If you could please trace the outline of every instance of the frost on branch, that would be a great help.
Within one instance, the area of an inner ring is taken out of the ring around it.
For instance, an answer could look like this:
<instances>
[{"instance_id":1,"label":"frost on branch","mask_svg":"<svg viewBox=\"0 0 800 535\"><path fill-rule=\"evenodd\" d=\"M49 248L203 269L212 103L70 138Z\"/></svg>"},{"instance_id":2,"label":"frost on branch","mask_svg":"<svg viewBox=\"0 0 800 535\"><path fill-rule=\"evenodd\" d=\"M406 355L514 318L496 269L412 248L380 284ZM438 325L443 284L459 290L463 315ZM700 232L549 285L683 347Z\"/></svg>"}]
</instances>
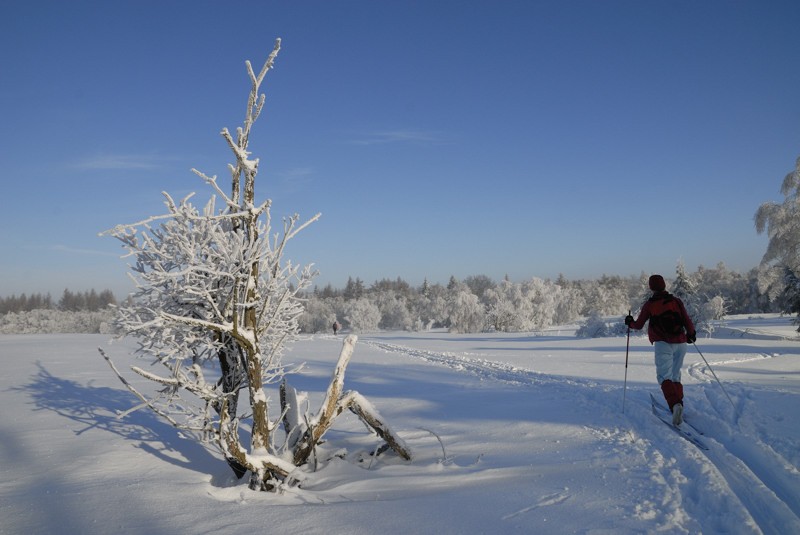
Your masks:
<instances>
[{"instance_id":1,"label":"frost on branch","mask_svg":"<svg viewBox=\"0 0 800 535\"><path fill-rule=\"evenodd\" d=\"M199 440L216 444L239 479L249 472L251 489L273 490L280 482L302 480L296 468L304 466L333 419L346 408L354 412L406 460L409 452L364 398L355 393L341 394L344 370L352 352L356 337L347 340L321 412L313 419L299 412L300 397L287 390L284 379L290 371L281 363L285 348L297 337L303 306L302 293L311 286L314 274L310 266L301 268L283 259L286 244L320 215L303 222L297 214L283 219L280 229L272 229L271 201L255 204L255 183L259 160L251 157L248 146L252 127L266 101L259 88L281 48L279 39L258 75L246 64L251 85L244 123L233 137L226 128L221 132L236 161L229 165L232 181L229 195L218 185L217 178L193 169L215 193L201 208L192 203L192 194L177 202L164 192L166 213L131 224L120 225L105 233L121 241L131 261L131 275L137 287L131 299L120 308L116 322L121 332L138 340L136 353L163 367L157 372L134 366L132 371L155 385L155 394L142 392L123 377L106 353L100 350L110 366L141 403L132 409L147 408ZM283 383L282 414L271 418L265 386ZM240 395L246 393L248 408L240 411ZM285 424L282 436L278 433L281 420ZM241 443L249 431L250 444Z\"/></svg>"}]
</instances>

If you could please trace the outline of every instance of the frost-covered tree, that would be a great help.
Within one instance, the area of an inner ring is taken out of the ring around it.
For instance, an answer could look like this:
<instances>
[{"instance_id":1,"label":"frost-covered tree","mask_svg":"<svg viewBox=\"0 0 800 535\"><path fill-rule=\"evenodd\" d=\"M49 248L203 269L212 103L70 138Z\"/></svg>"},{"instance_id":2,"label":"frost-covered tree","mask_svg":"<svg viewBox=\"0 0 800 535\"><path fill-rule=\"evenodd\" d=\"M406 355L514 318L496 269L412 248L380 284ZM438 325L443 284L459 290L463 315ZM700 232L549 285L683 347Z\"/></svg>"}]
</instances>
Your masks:
<instances>
[{"instance_id":1,"label":"frost-covered tree","mask_svg":"<svg viewBox=\"0 0 800 535\"><path fill-rule=\"evenodd\" d=\"M410 293L406 303L412 320L412 329L416 331L421 331L448 325L447 312L447 289L440 284L429 284L426 279L421 286Z\"/></svg>"},{"instance_id":2,"label":"frost-covered tree","mask_svg":"<svg viewBox=\"0 0 800 535\"><path fill-rule=\"evenodd\" d=\"M281 360L288 343L296 338L303 309L302 292L310 286L314 275L310 266L300 267L283 258L288 242L317 218L319 214L302 223L297 214L283 219L280 230L272 230L271 201L255 202L255 180L260 165L248 150L251 130L266 101L259 88L281 48L279 40L258 74L245 62L251 85L244 122L234 137L226 128L220 133L234 155L235 164L230 164L231 192L220 189L216 178L194 170L216 193L201 209L191 203L192 194L178 202L165 192L167 214L114 228L107 233L121 241L133 261L130 272L136 284L135 297L120 307L117 323L124 334L138 338L137 353L164 366L161 374L137 367L133 371L161 386L153 396L141 392L125 380L104 351L100 350L129 389L148 407L177 427L202 439L212 437L239 478L250 472L250 488L270 490L305 463L334 417L346 408L354 411L383 437L394 437L360 396L341 392L344 370L352 352L356 337L346 338L334 377L320 412L297 422L271 416L266 386L280 383L285 394L280 414L286 415L290 409L298 411L297 400L284 382L288 371ZM238 412L239 393L247 392L248 409ZM397 440L386 440L404 457L405 450ZM286 436L275 437L282 420ZM249 431L249 445L242 442L245 431ZM203 364L215 364L211 374Z\"/></svg>"},{"instance_id":3,"label":"frost-covered tree","mask_svg":"<svg viewBox=\"0 0 800 535\"><path fill-rule=\"evenodd\" d=\"M322 299L312 295L306 299L303 313L299 321L300 331L304 333L314 333L329 332L333 323L337 317L334 307L334 301L330 299Z\"/></svg>"},{"instance_id":4,"label":"frost-covered tree","mask_svg":"<svg viewBox=\"0 0 800 535\"><path fill-rule=\"evenodd\" d=\"M725 301L723 297L718 295L710 299L704 306L704 311L707 318L714 320L723 320L727 312Z\"/></svg>"},{"instance_id":5,"label":"frost-covered tree","mask_svg":"<svg viewBox=\"0 0 800 535\"><path fill-rule=\"evenodd\" d=\"M794 272L788 269L786 269L784 273L784 292L778 297L783 311L795 314L797 314L800 319L800 277Z\"/></svg>"},{"instance_id":6,"label":"frost-covered tree","mask_svg":"<svg viewBox=\"0 0 800 535\"><path fill-rule=\"evenodd\" d=\"M484 298L486 291L496 286L496 283L492 279L485 275L475 275L473 276L469 276L464 279L464 283L469 287L470 291L478 297L481 302L484 302Z\"/></svg>"},{"instance_id":7,"label":"frost-covered tree","mask_svg":"<svg viewBox=\"0 0 800 535\"><path fill-rule=\"evenodd\" d=\"M360 278L356 278L354 281L352 277L349 277L345 288L343 292L344 299L355 299L359 298L363 296L365 292L364 283Z\"/></svg>"},{"instance_id":8,"label":"frost-covered tree","mask_svg":"<svg viewBox=\"0 0 800 535\"><path fill-rule=\"evenodd\" d=\"M629 307L629 300L626 283L618 276L611 276L603 275L600 279L591 282L586 293L586 304L584 312L587 316L595 313L603 316L610 315L619 315L626 311Z\"/></svg>"},{"instance_id":9,"label":"frost-covered tree","mask_svg":"<svg viewBox=\"0 0 800 535\"><path fill-rule=\"evenodd\" d=\"M503 280L493 288L487 289L484 295L487 305L486 317L488 325L496 331L505 332L519 332L523 330L523 317L520 312L524 302L521 287L508 280Z\"/></svg>"},{"instance_id":10,"label":"frost-covered tree","mask_svg":"<svg viewBox=\"0 0 800 535\"><path fill-rule=\"evenodd\" d=\"M462 283L456 283L448 292L447 304L448 310L448 316L450 325L449 330L456 333L473 333L483 331L486 325L485 308L479 301L478 297L472 293L466 285Z\"/></svg>"},{"instance_id":11,"label":"frost-covered tree","mask_svg":"<svg viewBox=\"0 0 800 535\"><path fill-rule=\"evenodd\" d=\"M762 263L771 264L776 264L787 267L796 272L800 269L800 195L800 157L795 163L795 169L786 175L781 187L781 192L784 196L784 201L780 204L773 202L766 202L760 205L755 215L755 225L758 233L766 232L769 238L767 250L762 259Z\"/></svg>"},{"instance_id":12,"label":"frost-covered tree","mask_svg":"<svg viewBox=\"0 0 800 535\"><path fill-rule=\"evenodd\" d=\"M559 325L570 323L575 321L581 317L581 311L585 306L585 297L579 289L571 286L563 286L559 283L558 288L558 298L553 323Z\"/></svg>"},{"instance_id":13,"label":"frost-covered tree","mask_svg":"<svg viewBox=\"0 0 800 535\"><path fill-rule=\"evenodd\" d=\"M529 303L530 316L527 319L528 324L526 330L541 330L551 325L556 314L558 299L558 293L560 293L560 287L547 280L535 277L524 282L522 286L524 295Z\"/></svg>"},{"instance_id":14,"label":"frost-covered tree","mask_svg":"<svg viewBox=\"0 0 800 535\"><path fill-rule=\"evenodd\" d=\"M708 334L712 333L713 329L706 305L706 301L699 292L696 284L692 278L686 271L684 263L681 259L676 266L676 277L670 289L672 294L676 296L682 300L691 319L698 333L704 332Z\"/></svg>"},{"instance_id":15,"label":"frost-covered tree","mask_svg":"<svg viewBox=\"0 0 800 535\"><path fill-rule=\"evenodd\" d=\"M434 322L430 316L430 300L427 293L420 291L411 294L407 303L410 315L412 319L412 330L417 331L423 331L432 327Z\"/></svg>"},{"instance_id":16,"label":"frost-covered tree","mask_svg":"<svg viewBox=\"0 0 800 535\"><path fill-rule=\"evenodd\" d=\"M565 287L547 280L535 277L520 284L504 280L493 288L488 289L485 294L485 300L487 304L487 319L490 326L499 331L510 332L520 332L541 330L553 324L557 321L566 323L577 319L584 302L583 294L576 288Z\"/></svg>"},{"instance_id":17,"label":"frost-covered tree","mask_svg":"<svg viewBox=\"0 0 800 535\"><path fill-rule=\"evenodd\" d=\"M406 296L397 294L396 290L388 290L375 295L374 298L381 313L381 319L379 325L380 329L391 330L411 330L414 324L414 320L408 308Z\"/></svg>"},{"instance_id":18,"label":"frost-covered tree","mask_svg":"<svg viewBox=\"0 0 800 535\"><path fill-rule=\"evenodd\" d=\"M800 277L800 158L797 158L794 169L786 175L781 186L781 192L784 197L783 203L767 202L760 205L754 217L756 229L759 234L766 232L769 239L767 249L761 261L760 281L773 298L781 294L784 303L791 303L800 300L800 296L788 296L786 292L794 292L794 286L787 283ZM789 307L785 312L796 312Z\"/></svg>"},{"instance_id":19,"label":"frost-covered tree","mask_svg":"<svg viewBox=\"0 0 800 535\"><path fill-rule=\"evenodd\" d=\"M19 296L13 295L9 297L4 297L0 298L0 315L12 312L16 313L26 311L50 309L54 307L50 294L43 295L41 294L32 294L29 296L23 293Z\"/></svg>"},{"instance_id":20,"label":"frost-covered tree","mask_svg":"<svg viewBox=\"0 0 800 535\"><path fill-rule=\"evenodd\" d=\"M358 333L367 332L373 332L378 330L381 318L381 312L376 304L366 297L345 302L344 307L344 320L351 330Z\"/></svg>"},{"instance_id":21,"label":"frost-covered tree","mask_svg":"<svg viewBox=\"0 0 800 535\"><path fill-rule=\"evenodd\" d=\"M751 301L749 279L742 274L729 270L723 262L719 262L714 268L706 268L701 265L693 275L694 280L705 295L711 298L719 297L723 300L726 313L738 314L758 311Z\"/></svg>"}]
</instances>

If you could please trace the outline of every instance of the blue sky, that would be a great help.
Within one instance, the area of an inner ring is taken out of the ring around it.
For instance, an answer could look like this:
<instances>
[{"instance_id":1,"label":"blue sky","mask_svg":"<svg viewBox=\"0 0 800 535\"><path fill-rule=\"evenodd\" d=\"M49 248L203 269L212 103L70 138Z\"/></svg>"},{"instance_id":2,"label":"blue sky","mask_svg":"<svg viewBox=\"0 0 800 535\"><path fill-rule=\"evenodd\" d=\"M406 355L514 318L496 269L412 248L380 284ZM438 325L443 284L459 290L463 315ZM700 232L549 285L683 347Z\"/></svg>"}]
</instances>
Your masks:
<instances>
[{"instance_id":1,"label":"blue sky","mask_svg":"<svg viewBox=\"0 0 800 535\"><path fill-rule=\"evenodd\" d=\"M252 135L251 150L261 161L256 197L273 199L273 216L322 213L322 218L294 240L287 254L294 262L316 264L319 283L343 287L349 275L368 282L400 276L413 284L481 274L496 279L542 277L594 278L606 274L673 273L680 258L690 270L720 262L742 272L758 265L767 240L755 233L752 217L761 202L781 199L779 185L800 154L800 43L797 39L800 5L797 1L434 1L140 1L29 1L0 6L0 167L3 193L0 214L0 295L109 288L121 295L129 289L119 243L97 233L162 212L162 189L178 197L195 190L201 200L210 193L190 168L225 177L231 156L219 132L241 125L248 88L244 60L260 67L278 36L284 41L276 66L264 84L268 104Z\"/></svg>"}]
</instances>

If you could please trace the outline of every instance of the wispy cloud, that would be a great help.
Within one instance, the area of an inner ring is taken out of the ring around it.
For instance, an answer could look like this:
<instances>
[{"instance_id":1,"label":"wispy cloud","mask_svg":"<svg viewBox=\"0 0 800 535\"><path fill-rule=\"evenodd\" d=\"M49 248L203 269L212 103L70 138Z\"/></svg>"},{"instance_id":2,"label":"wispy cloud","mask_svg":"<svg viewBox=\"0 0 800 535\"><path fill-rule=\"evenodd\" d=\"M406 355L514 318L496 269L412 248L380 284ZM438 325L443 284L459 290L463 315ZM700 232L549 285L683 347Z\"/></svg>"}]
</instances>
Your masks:
<instances>
[{"instance_id":1,"label":"wispy cloud","mask_svg":"<svg viewBox=\"0 0 800 535\"><path fill-rule=\"evenodd\" d=\"M283 170L276 173L276 177L282 186L286 191L291 192L303 191L313 184L315 172L313 168L309 167L296 167Z\"/></svg>"},{"instance_id":2,"label":"wispy cloud","mask_svg":"<svg viewBox=\"0 0 800 535\"><path fill-rule=\"evenodd\" d=\"M290 183L294 183L298 182L302 183L308 181L315 171L310 167L296 167L280 172L278 176L285 182Z\"/></svg>"},{"instance_id":3,"label":"wispy cloud","mask_svg":"<svg viewBox=\"0 0 800 535\"><path fill-rule=\"evenodd\" d=\"M168 163L166 158L149 155L119 154L100 154L85 158L73 164L73 167L86 170L154 170L162 168Z\"/></svg>"},{"instance_id":4,"label":"wispy cloud","mask_svg":"<svg viewBox=\"0 0 800 535\"><path fill-rule=\"evenodd\" d=\"M447 142L439 133L429 131L401 129L367 133L351 140L351 143L361 145L373 145L378 144L401 143L440 144Z\"/></svg>"},{"instance_id":5,"label":"wispy cloud","mask_svg":"<svg viewBox=\"0 0 800 535\"><path fill-rule=\"evenodd\" d=\"M71 247L61 244L50 246L51 251L83 255L95 256L114 257L118 258L122 255L119 253L114 253L90 249L78 248Z\"/></svg>"}]
</instances>

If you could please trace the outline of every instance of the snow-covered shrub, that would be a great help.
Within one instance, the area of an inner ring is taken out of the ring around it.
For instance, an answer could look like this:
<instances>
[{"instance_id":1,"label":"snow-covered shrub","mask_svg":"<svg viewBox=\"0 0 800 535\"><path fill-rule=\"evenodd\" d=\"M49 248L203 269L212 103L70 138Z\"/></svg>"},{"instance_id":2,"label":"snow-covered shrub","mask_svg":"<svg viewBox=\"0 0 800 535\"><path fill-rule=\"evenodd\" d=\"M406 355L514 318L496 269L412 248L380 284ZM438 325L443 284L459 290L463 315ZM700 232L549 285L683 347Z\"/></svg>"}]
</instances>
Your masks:
<instances>
[{"instance_id":1,"label":"snow-covered shrub","mask_svg":"<svg viewBox=\"0 0 800 535\"><path fill-rule=\"evenodd\" d=\"M627 334L627 326L625 325L622 317L605 317L596 313L589 316L580 326L576 333L576 337L581 338L589 338L614 337Z\"/></svg>"}]
</instances>

